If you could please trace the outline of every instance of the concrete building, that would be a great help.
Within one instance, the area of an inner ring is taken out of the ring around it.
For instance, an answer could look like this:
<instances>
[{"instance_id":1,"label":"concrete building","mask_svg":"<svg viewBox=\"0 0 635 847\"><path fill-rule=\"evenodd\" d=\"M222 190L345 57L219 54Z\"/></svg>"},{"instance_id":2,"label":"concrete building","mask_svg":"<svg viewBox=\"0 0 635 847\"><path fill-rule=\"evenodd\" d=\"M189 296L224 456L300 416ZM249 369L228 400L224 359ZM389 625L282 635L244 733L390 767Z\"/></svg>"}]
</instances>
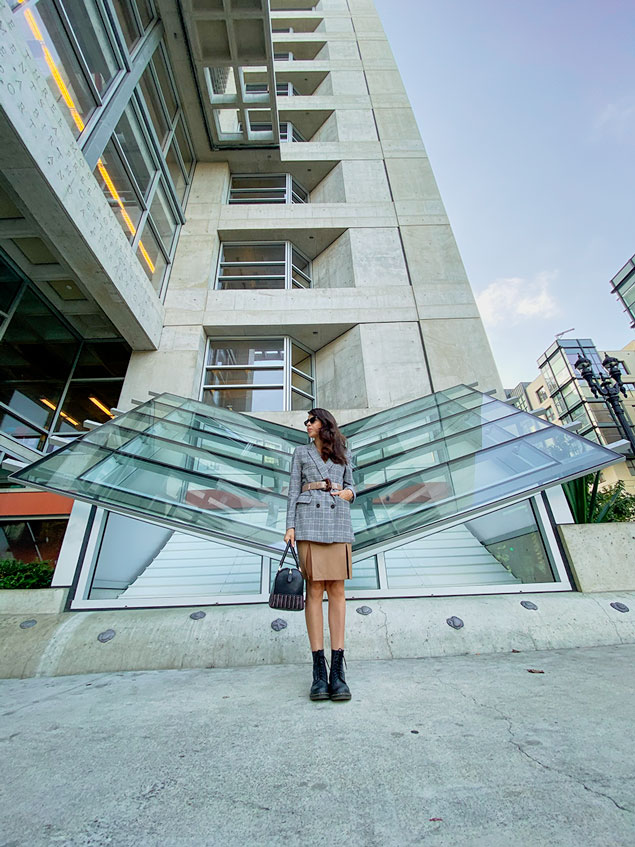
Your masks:
<instances>
[{"instance_id":1,"label":"concrete building","mask_svg":"<svg viewBox=\"0 0 635 847\"><path fill-rule=\"evenodd\" d=\"M329 407L354 437L359 420L429 395L447 412L449 400L479 429L467 453L540 430L540 420L524 417L498 441L488 441L487 418L505 415L496 367L403 84L372 0L88 0L12 0L0 7L0 195L1 331L0 446L6 458L29 462L49 453L63 441L116 418L163 391L203 403L214 418L192 405L186 411L203 427L237 411L258 417L262 467L277 461L264 450L273 443L282 455L285 430L263 422L300 429L308 408ZM53 584L71 587L72 608L264 602L276 549L224 535L225 543L174 533L178 523L131 507L101 502L83 488L66 531ZM365 547L350 591L357 596L568 590L572 584L554 532L554 512L563 506L557 493L537 495L539 484L499 492L497 502L474 494L485 459L461 471L471 508L459 507L435 535L412 523L406 539ZM68 498L16 489L5 479L2 532L5 555L52 557L68 509ZM417 497L404 489L395 501L403 511L385 522L406 526L406 505L443 498L449 483L436 479ZM497 481L519 475L520 443ZM248 509L246 499L227 494L219 508ZM477 385L485 398L466 388L451 396L438 393L460 384ZM615 460L598 447L596 465ZM158 427L160 402L149 401ZM488 413L469 412L468 402Z\"/></svg>"},{"instance_id":2,"label":"concrete building","mask_svg":"<svg viewBox=\"0 0 635 847\"><path fill-rule=\"evenodd\" d=\"M599 374L603 373L602 362L607 355L617 358L621 362L622 380L627 390L627 397L621 397L626 416L635 425L635 340L622 349L599 351L591 339L557 339L538 359L540 373L533 381L520 383L513 389L505 391L518 408L535 412L540 410L547 421L560 425L569 426L574 425L579 434L600 444L610 445L624 438L606 404L601 398L594 398L591 391L574 366L579 355L583 355L591 361L595 372ZM614 484L619 478L624 481L626 489L635 493L635 458L629 455L623 461L605 469L602 473L602 480L607 484Z\"/></svg>"}]
</instances>

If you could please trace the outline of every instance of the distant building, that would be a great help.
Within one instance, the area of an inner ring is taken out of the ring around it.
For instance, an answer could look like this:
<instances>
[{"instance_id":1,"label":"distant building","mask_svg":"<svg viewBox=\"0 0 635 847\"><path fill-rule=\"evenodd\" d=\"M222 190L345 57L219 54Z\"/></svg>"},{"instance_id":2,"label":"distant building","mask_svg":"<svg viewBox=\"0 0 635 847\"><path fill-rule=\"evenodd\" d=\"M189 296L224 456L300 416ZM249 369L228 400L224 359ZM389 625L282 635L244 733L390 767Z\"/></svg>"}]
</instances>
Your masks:
<instances>
[{"instance_id":1,"label":"distant building","mask_svg":"<svg viewBox=\"0 0 635 847\"><path fill-rule=\"evenodd\" d=\"M607 446L624 438L603 399L594 398L589 388L574 367L578 355L583 355L590 360L596 373L603 373L602 362L606 355L615 356L621 363L622 379L628 393L626 398L622 397L624 409L631 423L635 423L635 340L621 350L610 350L598 351L591 338L575 339L558 339L538 359L540 374L530 383L522 382L512 389L506 389L506 394L520 410L545 410L541 413L546 420L560 425L575 424L577 433L600 444ZM635 491L635 457L627 457L624 462L603 471L603 480L611 484L623 478L628 488Z\"/></svg>"},{"instance_id":2,"label":"distant building","mask_svg":"<svg viewBox=\"0 0 635 847\"><path fill-rule=\"evenodd\" d=\"M611 279L612 291L618 296L631 320L631 326L635 328L635 256L633 256L615 276Z\"/></svg>"}]
</instances>

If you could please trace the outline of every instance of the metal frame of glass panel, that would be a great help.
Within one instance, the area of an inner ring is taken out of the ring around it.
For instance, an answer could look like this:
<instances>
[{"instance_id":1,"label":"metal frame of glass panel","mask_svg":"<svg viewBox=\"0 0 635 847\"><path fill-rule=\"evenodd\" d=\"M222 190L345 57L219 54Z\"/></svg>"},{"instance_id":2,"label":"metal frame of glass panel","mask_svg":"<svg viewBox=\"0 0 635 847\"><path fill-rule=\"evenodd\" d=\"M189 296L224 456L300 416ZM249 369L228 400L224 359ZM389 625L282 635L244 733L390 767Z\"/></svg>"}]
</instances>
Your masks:
<instances>
[{"instance_id":1,"label":"metal frame of glass panel","mask_svg":"<svg viewBox=\"0 0 635 847\"><path fill-rule=\"evenodd\" d=\"M285 529L283 509L292 448L306 436L286 427L164 393L17 473L15 478L40 487L61 491L104 507L222 541L238 538L262 551L277 549ZM366 554L403 544L404 540L532 496L537 491L623 460L618 454L464 386L458 386L343 426L354 457L357 497L351 509L355 534L355 551ZM210 506L201 506L210 491Z\"/></svg>"},{"instance_id":2,"label":"metal frame of glass panel","mask_svg":"<svg viewBox=\"0 0 635 847\"><path fill-rule=\"evenodd\" d=\"M369 599L411 597L457 596L484 594L515 594L571 591L571 587L545 503L541 497L519 502L528 502L533 513L551 565L554 581L525 583L518 585L495 584L441 585L432 590L421 588L389 588L384 551L371 556L355 557L353 579L347 582L346 599ZM209 594L197 593L187 594L185 589L176 590L167 603L165 599L147 600L136 603L129 598L93 598L89 596L98 561L103 534L108 513L93 506L94 522L87 524L84 554L78 566L80 572L71 605L72 609L141 608L174 607L198 605L241 605L267 602L274 573L278 566L279 557L261 556L261 593ZM375 573L377 587L355 586L355 579L361 568ZM252 547L242 545L239 540L232 545L248 552L254 552ZM436 532L428 532L425 536L434 536Z\"/></svg>"},{"instance_id":3,"label":"metal frame of glass panel","mask_svg":"<svg viewBox=\"0 0 635 847\"><path fill-rule=\"evenodd\" d=\"M357 497L352 507L356 561L377 557L379 588L358 590L348 596L419 596L436 592L387 588L385 554L391 549L532 498L538 491L623 460L618 454L465 386L456 386L342 426L354 457ZM304 433L277 424L166 394L145 403L12 476L12 480L67 494L112 511L255 552L271 560L282 545L286 506L286 483L293 447L307 441ZM569 587L545 509L535 500L534 511L540 537L548 539L555 583L498 585L496 591L564 590ZM262 595L222 597L222 602L262 602ZM470 585L461 590L438 593L480 593L480 586ZM105 605L82 597L78 602L88 609ZM180 596L177 603L191 602Z\"/></svg>"},{"instance_id":4,"label":"metal frame of glass panel","mask_svg":"<svg viewBox=\"0 0 635 847\"><path fill-rule=\"evenodd\" d=\"M309 193L289 173L269 174L259 174L237 173L231 175L227 203L240 205L249 204L278 204L309 203ZM249 180L264 183L268 181L273 181L280 180L278 185L250 187ZM234 184L239 180L245 181L245 187L238 187Z\"/></svg>"},{"instance_id":5,"label":"metal frame of glass panel","mask_svg":"<svg viewBox=\"0 0 635 847\"><path fill-rule=\"evenodd\" d=\"M206 402L204 399L206 391L226 391L230 390L253 391L278 389L282 391L283 409L271 409L271 411L285 411L297 409L312 408L315 404L315 384L313 354L308 348L288 336L273 337L269 336L242 336L235 338L208 338L206 348L204 371L199 395L202 402ZM281 364L260 363L242 364L209 364L210 354L214 343L223 346L233 341L246 342L254 340L273 343L277 340L282 341L283 359ZM209 373L255 371L268 371L275 370L280 372L281 378L279 382L267 384L241 383L223 385L209 382L208 377ZM296 349L306 354L310 367L310 373L293 366L293 354ZM308 392L293 384L295 377L310 384L313 392Z\"/></svg>"},{"instance_id":6,"label":"metal frame of glass panel","mask_svg":"<svg viewBox=\"0 0 635 847\"><path fill-rule=\"evenodd\" d=\"M219 254L215 286L217 290L229 290L222 284L226 281L236 284L251 279L256 280L283 281L283 285L277 286L250 286L255 289L269 287L289 289L306 289L312 287L311 270L311 261L290 241L245 242L222 242ZM253 261L246 260L236 261L225 261L225 248L256 247L267 247L272 248L284 246L284 258L267 260ZM238 269L247 267L256 269L251 275L225 273L225 270ZM280 273L270 274L261 274L257 273L257 268L270 268L275 265L279 265L281 269ZM299 267L299 262L304 264L303 268Z\"/></svg>"}]
</instances>

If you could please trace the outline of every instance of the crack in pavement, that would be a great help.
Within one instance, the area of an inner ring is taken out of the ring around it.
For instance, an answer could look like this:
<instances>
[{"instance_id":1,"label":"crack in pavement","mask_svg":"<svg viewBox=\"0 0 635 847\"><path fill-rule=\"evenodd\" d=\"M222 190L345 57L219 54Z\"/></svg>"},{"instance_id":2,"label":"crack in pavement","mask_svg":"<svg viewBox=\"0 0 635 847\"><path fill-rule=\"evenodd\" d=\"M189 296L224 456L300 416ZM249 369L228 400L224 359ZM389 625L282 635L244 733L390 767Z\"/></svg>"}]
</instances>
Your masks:
<instances>
[{"instance_id":1,"label":"crack in pavement","mask_svg":"<svg viewBox=\"0 0 635 847\"><path fill-rule=\"evenodd\" d=\"M621 805L610 795L593 788L585 784L582 780L567 772L546 764L531 754L521 746L521 743L515 740L513 728L512 718L504 713L494 705L479 702L472 695L468 694L458 687L452 689L459 692L463 697L472 701L475 705L485 709L489 709L495 712L507 722L507 728L510 736L509 741L518 751L531 761L546 770L568 778L589 792L609 800L619 809L632 814L634 810Z\"/></svg>"}]
</instances>

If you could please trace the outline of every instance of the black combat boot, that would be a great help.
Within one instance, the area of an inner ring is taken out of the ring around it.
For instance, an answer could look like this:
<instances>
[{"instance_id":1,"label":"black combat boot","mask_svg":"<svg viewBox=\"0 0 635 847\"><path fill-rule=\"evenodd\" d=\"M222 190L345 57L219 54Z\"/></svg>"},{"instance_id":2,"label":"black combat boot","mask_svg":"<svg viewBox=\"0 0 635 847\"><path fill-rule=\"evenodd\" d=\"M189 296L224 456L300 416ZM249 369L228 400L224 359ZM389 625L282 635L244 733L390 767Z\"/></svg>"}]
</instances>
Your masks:
<instances>
[{"instance_id":1,"label":"black combat boot","mask_svg":"<svg viewBox=\"0 0 635 847\"><path fill-rule=\"evenodd\" d=\"M352 695L348 686L345 681L344 666L345 662L344 655L344 650L331 650L331 664L328 690L332 700L337 701L350 700Z\"/></svg>"},{"instance_id":2,"label":"black combat boot","mask_svg":"<svg viewBox=\"0 0 635 847\"><path fill-rule=\"evenodd\" d=\"M312 651L313 661L313 683L310 690L310 700L324 700L329 699L329 689L326 662L324 654L324 650Z\"/></svg>"}]
</instances>

